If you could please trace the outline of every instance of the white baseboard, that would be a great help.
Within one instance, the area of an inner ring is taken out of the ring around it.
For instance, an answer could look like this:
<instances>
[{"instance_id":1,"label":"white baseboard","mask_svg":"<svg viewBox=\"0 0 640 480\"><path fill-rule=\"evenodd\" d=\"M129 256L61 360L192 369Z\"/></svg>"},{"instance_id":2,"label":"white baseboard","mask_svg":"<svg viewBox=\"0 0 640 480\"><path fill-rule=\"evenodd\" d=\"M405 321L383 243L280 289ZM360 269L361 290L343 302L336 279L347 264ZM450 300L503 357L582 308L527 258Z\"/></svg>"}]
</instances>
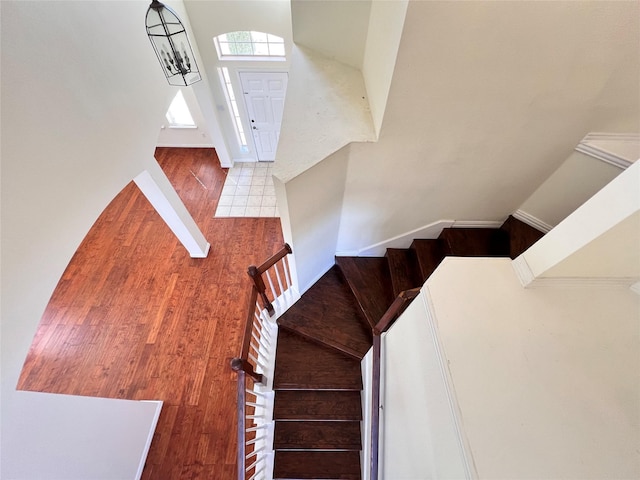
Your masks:
<instances>
[{"instance_id":1,"label":"white baseboard","mask_svg":"<svg viewBox=\"0 0 640 480\"><path fill-rule=\"evenodd\" d=\"M450 228L499 228L504 222L504 220L500 221L485 221L463 220L455 220Z\"/></svg>"},{"instance_id":2,"label":"white baseboard","mask_svg":"<svg viewBox=\"0 0 640 480\"><path fill-rule=\"evenodd\" d=\"M347 256L368 256L377 257L384 256L387 248L408 248L413 240L417 238L426 239L435 239L439 236L443 229L451 227L455 222L452 220L440 220L402 234L363 248L353 254ZM346 256L344 255L336 255L339 256Z\"/></svg>"},{"instance_id":3,"label":"white baseboard","mask_svg":"<svg viewBox=\"0 0 640 480\"><path fill-rule=\"evenodd\" d=\"M499 228L505 221L483 220L478 221L472 220L451 220L443 219L423 226L418 228L357 250L342 251L336 252L336 256L346 256L379 257L384 256L387 248L409 248L413 239L437 239L444 228Z\"/></svg>"},{"instance_id":4,"label":"white baseboard","mask_svg":"<svg viewBox=\"0 0 640 480\"><path fill-rule=\"evenodd\" d=\"M522 222L544 233L547 233L554 228L554 227L541 220L530 214L521 210L518 210L512 214L513 217Z\"/></svg>"}]
</instances>

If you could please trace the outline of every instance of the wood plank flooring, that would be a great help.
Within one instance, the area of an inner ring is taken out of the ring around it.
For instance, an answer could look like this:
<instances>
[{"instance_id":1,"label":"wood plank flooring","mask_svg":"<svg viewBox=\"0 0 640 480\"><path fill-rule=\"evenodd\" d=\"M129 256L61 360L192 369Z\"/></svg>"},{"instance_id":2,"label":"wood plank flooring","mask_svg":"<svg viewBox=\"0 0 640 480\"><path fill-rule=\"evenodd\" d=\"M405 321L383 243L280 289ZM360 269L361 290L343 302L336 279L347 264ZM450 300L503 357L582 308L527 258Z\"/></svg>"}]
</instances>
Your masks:
<instances>
[{"instance_id":1,"label":"wood plank flooring","mask_svg":"<svg viewBox=\"0 0 640 480\"><path fill-rule=\"evenodd\" d=\"M248 265L261 262L277 250L283 242L279 218L213 218L225 176L212 149L158 149L155 156L212 247L207 259L191 259L134 184L129 184L105 210L80 246L61 279L41 320L23 369L18 388L26 390L127 399L162 399L164 405L143 475L145 480L230 479L236 476L235 400L236 380L228 361L238 353L249 297Z\"/></svg>"}]
</instances>

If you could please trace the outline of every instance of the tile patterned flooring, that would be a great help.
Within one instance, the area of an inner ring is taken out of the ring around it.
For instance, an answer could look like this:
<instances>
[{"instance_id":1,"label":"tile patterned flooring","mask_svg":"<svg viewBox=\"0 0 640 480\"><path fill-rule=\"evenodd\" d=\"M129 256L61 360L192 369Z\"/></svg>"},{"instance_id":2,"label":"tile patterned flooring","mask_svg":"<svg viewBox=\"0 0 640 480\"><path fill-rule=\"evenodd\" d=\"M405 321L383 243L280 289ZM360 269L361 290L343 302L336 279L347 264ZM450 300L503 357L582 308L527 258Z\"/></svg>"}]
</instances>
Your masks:
<instances>
[{"instance_id":1,"label":"tile patterned flooring","mask_svg":"<svg viewBox=\"0 0 640 480\"><path fill-rule=\"evenodd\" d=\"M272 177L272 162L251 163L236 163L234 167L229 169L227 175L214 217L279 217Z\"/></svg>"}]
</instances>

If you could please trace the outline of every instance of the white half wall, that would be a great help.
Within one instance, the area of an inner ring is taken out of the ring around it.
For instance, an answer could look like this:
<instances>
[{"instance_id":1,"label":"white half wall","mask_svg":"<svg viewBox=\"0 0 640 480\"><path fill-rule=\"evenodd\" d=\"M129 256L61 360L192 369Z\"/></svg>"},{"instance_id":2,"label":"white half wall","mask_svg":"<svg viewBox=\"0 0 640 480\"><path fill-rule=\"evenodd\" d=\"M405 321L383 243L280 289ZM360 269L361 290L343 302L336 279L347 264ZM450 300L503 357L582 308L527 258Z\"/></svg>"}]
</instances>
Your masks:
<instances>
[{"instance_id":1,"label":"white half wall","mask_svg":"<svg viewBox=\"0 0 640 480\"><path fill-rule=\"evenodd\" d=\"M29 439L29 448L25 449L19 442L9 442L3 446L3 454L12 460L3 470L2 479L9 480L40 479L55 480L133 480L140 479L163 402L151 401L136 401L49 394L32 392L17 392L12 413L18 417L19 428L23 431L35 433ZM95 449L100 449L104 455L96 456Z\"/></svg>"},{"instance_id":2,"label":"white half wall","mask_svg":"<svg viewBox=\"0 0 640 480\"><path fill-rule=\"evenodd\" d=\"M383 433L380 446L381 478L411 480L426 479L457 479L470 478L468 472L472 471L472 462L465 456L463 433L458 427L456 418L458 414L454 394L449 388L446 367L446 359L442 359L436 332L431 327L423 292L411 304L383 337L382 341L384 362L381 367L384 387L381 397L381 422Z\"/></svg>"},{"instance_id":3,"label":"white half wall","mask_svg":"<svg viewBox=\"0 0 640 480\"><path fill-rule=\"evenodd\" d=\"M568 287L522 289L507 259L467 258L446 258L426 284L447 367L450 372L465 431L480 479L565 479L640 478L640 377L638 370L640 363L640 298L625 287Z\"/></svg>"}]
</instances>

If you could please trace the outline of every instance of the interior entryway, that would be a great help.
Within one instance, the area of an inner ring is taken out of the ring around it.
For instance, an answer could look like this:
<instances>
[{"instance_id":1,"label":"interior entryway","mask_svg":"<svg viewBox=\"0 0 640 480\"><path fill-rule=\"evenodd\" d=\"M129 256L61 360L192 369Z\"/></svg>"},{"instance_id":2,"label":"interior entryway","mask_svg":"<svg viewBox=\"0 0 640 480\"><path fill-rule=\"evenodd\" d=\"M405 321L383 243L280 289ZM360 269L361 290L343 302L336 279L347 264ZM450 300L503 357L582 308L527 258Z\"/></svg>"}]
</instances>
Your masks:
<instances>
[{"instance_id":1,"label":"interior entryway","mask_svg":"<svg viewBox=\"0 0 640 480\"><path fill-rule=\"evenodd\" d=\"M288 77L286 72L240 72L240 78L249 119L252 136L254 140L258 161L274 161L279 137Z\"/></svg>"}]
</instances>

